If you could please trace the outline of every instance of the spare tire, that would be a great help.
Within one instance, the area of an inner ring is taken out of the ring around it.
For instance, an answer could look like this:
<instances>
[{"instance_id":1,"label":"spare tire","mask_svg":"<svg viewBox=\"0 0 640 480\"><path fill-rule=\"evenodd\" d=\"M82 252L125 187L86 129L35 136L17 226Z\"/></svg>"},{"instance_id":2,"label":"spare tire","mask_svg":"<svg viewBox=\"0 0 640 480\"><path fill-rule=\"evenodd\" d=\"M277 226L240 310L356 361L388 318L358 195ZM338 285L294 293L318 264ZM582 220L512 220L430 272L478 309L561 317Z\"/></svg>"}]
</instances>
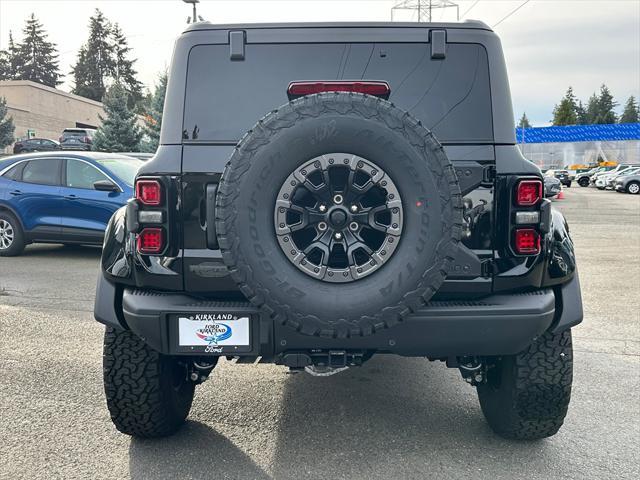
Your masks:
<instances>
[{"instance_id":1,"label":"spare tire","mask_svg":"<svg viewBox=\"0 0 640 480\"><path fill-rule=\"evenodd\" d=\"M341 337L368 335L393 326L427 302L442 284L459 242L462 223L462 201L455 171L433 134L407 113L376 97L353 93L325 93L299 98L268 114L240 140L223 172L216 199L216 228L223 259L245 297L276 321L307 335Z\"/></svg>"}]
</instances>

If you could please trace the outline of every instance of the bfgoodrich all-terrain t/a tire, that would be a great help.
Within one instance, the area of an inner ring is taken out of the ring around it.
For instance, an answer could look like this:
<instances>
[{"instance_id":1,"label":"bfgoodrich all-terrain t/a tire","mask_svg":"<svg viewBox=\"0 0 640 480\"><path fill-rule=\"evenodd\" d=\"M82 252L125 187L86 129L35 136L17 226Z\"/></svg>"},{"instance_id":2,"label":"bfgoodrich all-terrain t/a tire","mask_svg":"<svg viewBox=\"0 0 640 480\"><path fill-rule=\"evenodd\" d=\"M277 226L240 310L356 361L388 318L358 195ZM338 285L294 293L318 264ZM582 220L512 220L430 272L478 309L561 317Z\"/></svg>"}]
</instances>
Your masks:
<instances>
[{"instance_id":1,"label":"bfgoodrich all-terrain t/a tire","mask_svg":"<svg viewBox=\"0 0 640 480\"><path fill-rule=\"evenodd\" d=\"M372 334L379 329L391 327L429 300L442 284L460 238L462 219L461 195L454 169L434 136L415 119L389 102L371 96L353 93L324 93L300 98L270 113L242 138L225 169L218 191L216 206L216 227L223 258L237 284L248 299L276 321L304 334L339 338ZM373 183L387 219L385 227L361 216L361 211L373 211L367 200L361 200L354 191L374 191ZM289 211L296 209L303 218L298 225L312 225L308 246L293 234L296 225L288 226ZM368 243L369 228L383 232L379 245L365 245L359 261L352 245ZM307 198L294 206L295 196ZM314 259L314 248L323 252ZM342 167L346 179L340 180Z\"/></svg>"},{"instance_id":2,"label":"bfgoodrich all-terrain t/a tire","mask_svg":"<svg viewBox=\"0 0 640 480\"><path fill-rule=\"evenodd\" d=\"M183 424L190 410L194 394L194 383L188 381L186 368L173 358L162 355L149 347L130 331L120 330L107 327L104 340L103 373L107 404L113 423L120 432L137 437L160 437L172 434Z\"/></svg>"},{"instance_id":3,"label":"bfgoodrich all-terrain t/a tire","mask_svg":"<svg viewBox=\"0 0 640 480\"><path fill-rule=\"evenodd\" d=\"M544 438L554 435L562 425L567 412L571 394L573 355L570 329L556 334L548 332L537 339L523 352L518 355L499 357L488 371L488 382L477 387L481 408L490 426L497 434L510 439L532 440Z\"/></svg>"}]
</instances>

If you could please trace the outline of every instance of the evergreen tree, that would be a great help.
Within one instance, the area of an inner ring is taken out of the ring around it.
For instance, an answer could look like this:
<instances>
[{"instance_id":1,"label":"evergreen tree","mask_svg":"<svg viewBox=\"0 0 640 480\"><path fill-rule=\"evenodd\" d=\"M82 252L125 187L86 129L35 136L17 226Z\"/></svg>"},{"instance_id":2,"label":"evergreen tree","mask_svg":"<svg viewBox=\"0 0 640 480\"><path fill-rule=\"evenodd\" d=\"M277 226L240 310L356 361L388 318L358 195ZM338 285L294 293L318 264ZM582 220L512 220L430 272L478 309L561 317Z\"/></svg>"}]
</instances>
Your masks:
<instances>
[{"instance_id":1,"label":"evergreen tree","mask_svg":"<svg viewBox=\"0 0 640 480\"><path fill-rule=\"evenodd\" d=\"M620 119L620 123L636 123L640 122L640 115L639 108L634 96L630 96L625 105L623 113Z\"/></svg>"},{"instance_id":2,"label":"evergreen tree","mask_svg":"<svg viewBox=\"0 0 640 480\"><path fill-rule=\"evenodd\" d=\"M6 80L15 79L17 67L19 60L18 53L18 49L14 42L12 32L9 30L9 45L7 51L0 51L0 80Z\"/></svg>"},{"instance_id":3,"label":"evergreen tree","mask_svg":"<svg viewBox=\"0 0 640 480\"><path fill-rule=\"evenodd\" d=\"M518 124L518 128L531 128L531 125L527 116L526 117L526 112L524 112Z\"/></svg>"},{"instance_id":4,"label":"evergreen tree","mask_svg":"<svg viewBox=\"0 0 640 480\"><path fill-rule=\"evenodd\" d=\"M565 95L561 101L560 104L555 106L553 112L553 118L552 122L554 126L571 125L575 125L577 122L577 112L576 114L577 107L575 98L572 87L569 87Z\"/></svg>"},{"instance_id":5,"label":"evergreen tree","mask_svg":"<svg viewBox=\"0 0 640 480\"><path fill-rule=\"evenodd\" d=\"M595 119L594 123L599 124L607 124L616 123L617 117L614 110L617 104L614 100L612 95L608 88L603 84L600 91L600 95L598 99L598 113Z\"/></svg>"},{"instance_id":6,"label":"evergreen tree","mask_svg":"<svg viewBox=\"0 0 640 480\"><path fill-rule=\"evenodd\" d=\"M101 101L106 92L107 81L112 75L115 69L114 52L114 47L111 41L111 25L100 10L96 8L95 15L90 18L89 35L88 41L81 47L76 64L72 69L75 85L71 92L97 101Z\"/></svg>"},{"instance_id":7,"label":"evergreen tree","mask_svg":"<svg viewBox=\"0 0 640 480\"><path fill-rule=\"evenodd\" d=\"M23 39L17 49L17 63L14 78L20 80L28 80L43 84L51 87L55 87L61 83L56 48L55 44L47 41L47 35L42 25L32 13L23 30Z\"/></svg>"},{"instance_id":8,"label":"evergreen tree","mask_svg":"<svg viewBox=\"0 0 640 480\"><path fill-rule=\"evenodd\" d=\"M150 102L150 106L145 117L145 133L148 138L143 145L145 151L154 152L158 149L161 127L164 103L166 92L168 76L166 72L161 74Z\"/></svg>"},{"instance_id":9,"label":"evergreen tree","mask_svg":"<svg viewBox=\"0 0 640 480\"><path fill-rule=\"evenodd\" d=\"M587 112L583 105L582 101L579 101L576 107L576 110L577 124L581 125L585 125L589 123Z\"/></svg>"},{"instance_id":10,"label":"evergreen tree","mask_svg":"<svg viewBox=\"0 0 640 480\"><path fill-rule=\"evenodd\" d=\"M104 106L106 114L105 118L100 117L102 124L98 129L93 140L93 146L95 150L111 152L125 152L138 151L140 147L140 143L142 136L141 130L137 124L137 115L128 108L128 95L126 89L121 85L116 83L109 88L103 99Z\"/></svg>"},{"instance_id":11,"label":"evergreen tree","mask_svg":"<svg viewBox=\"0 0 640 480\"><path fill-rule=\"evenodd\" d=\"M6 99L0 96L0 149L3 149L7 146L13 143L14 139L14 134L15 128L12 117L7 117L8 109L6 103Z\"/></svg>"},{"instance_id":12,"label":"evergreen tree","mask_svg":"<svg viewBox=\"0 0 640 480\"><path fill-rule=\"evenodd\" d=\"M142 85L136 78L137 72L134 67L135 59L129 59L129 53L131 49L128 45L127 39L117 23L113 27L111 31L113 46L114 79L116 83L120 83L127 91L129 95L130 107L138 111L143 98Z\"/></svg>"},{"instance_id":13,"label":"evergreen tree","mask_svg":"<svg viewBox=\"0 0 640 480\"><path fill-rule=\"evenodd\" d=\"M589 99L587 105L585 119L586 117L586 124L592 124L596 123L596 118L598 117L599 105L599 98L597 94L593 93Z\"/></svg>"}]
</instances>

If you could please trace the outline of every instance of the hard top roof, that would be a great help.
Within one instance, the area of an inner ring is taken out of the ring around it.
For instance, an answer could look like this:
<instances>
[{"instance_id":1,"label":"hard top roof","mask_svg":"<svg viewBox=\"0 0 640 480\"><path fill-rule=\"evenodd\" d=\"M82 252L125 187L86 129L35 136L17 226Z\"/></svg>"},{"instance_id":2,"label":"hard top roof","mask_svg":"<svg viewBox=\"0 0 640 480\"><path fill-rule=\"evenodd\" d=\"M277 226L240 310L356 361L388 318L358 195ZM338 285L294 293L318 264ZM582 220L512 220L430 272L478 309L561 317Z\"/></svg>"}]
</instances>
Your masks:
<instances>
[{"instance_id":1,"label":"hard top roof","mask_svg":"<svg viewBox=\"0 0 640 480\"><path fill-rule=\"evenodd\" d=\"M476 20L466 20L462 22L437 23L417 22L305 22L283 23L254 23L232 24L215 24L208 21L192 23L183 32L210 30L245 29L266 29L321 28L412 28L435 29L467 29L484 30L493 31L490 27L482 21Z\"/></svg>"}]
</instances>

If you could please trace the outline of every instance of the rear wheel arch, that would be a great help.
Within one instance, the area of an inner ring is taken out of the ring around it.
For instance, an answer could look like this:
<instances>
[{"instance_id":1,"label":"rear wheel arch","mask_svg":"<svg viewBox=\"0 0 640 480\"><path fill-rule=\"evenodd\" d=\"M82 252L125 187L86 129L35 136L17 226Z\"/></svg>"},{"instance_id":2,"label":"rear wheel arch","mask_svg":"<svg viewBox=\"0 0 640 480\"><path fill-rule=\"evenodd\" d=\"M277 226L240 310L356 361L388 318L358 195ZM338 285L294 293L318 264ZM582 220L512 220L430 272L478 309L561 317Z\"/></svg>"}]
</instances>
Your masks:
<instances>
[{"instance_id":1,"label":"rear wheel arch","mask_svg":"<svg viewBox=\"0 0 640 480\"><path fill-rule=\"evenodd\" d=\"M4 213L6 212L12 215L18 222L20 227L25 234L26 234L25 226L23 221L19 214L11 207L8 206L4 204L0 204L0 213Z\"/></svg>"}]
</instances>

